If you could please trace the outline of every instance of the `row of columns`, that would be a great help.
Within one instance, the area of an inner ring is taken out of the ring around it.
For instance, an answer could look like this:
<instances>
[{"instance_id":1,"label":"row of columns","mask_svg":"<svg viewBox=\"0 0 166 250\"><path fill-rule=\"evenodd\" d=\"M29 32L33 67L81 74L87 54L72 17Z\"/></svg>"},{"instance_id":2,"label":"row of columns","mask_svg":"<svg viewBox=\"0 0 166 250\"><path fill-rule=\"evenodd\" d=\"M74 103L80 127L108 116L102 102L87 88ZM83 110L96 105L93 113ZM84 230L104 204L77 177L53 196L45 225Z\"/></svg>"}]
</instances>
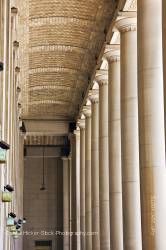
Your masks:
<instances>
[{"instance_id":1,"label":"row of columns","mask_svg":"<svg viewBox=\"0 0 166 250\"><path fill-rule=\"evenodd\" d=\"M165 194L166 186L165 147L164 106L163 58L162 33L162 0L138 0L138 18L128 17L117 20L115 25L120 33L120 44L111 45L107 47L104 55L108 62L108 71L97 70L95 80L99 85L91 90L88 99L92 102L83 107L84 117L77 122L80 130L80 232L98 232L94 235L81 236L80 250L98 249L105 250L166 250L165 228L166 222L166 198Z\"/></svg>"},{"instance_id":2,"label":"row of columns","mask_svg":"<svg viewBox=\"0 0 166 250\"><path fill-rule=\"evenodd\" d=\"M6 1L0 0L0 60L3 64L3 68L0 74L0 138L10 145L10 149L7 155L7 162L5 165L1 165L0 170L0 183L2 188L5 184L9 184L15 188L14 196L12 202L6 206L1 205L0 212L0 250L22 249L22 236L15 242L9 233L6 227L6 219L9 212L13 211L18 217L23 218L23 168L24 162L23 156L24 134L20 130L20 101L21 95L20 82L19 53L20 49L18 40L18 10L15 6L15 1Z\"/></svg>"}]
</instances>

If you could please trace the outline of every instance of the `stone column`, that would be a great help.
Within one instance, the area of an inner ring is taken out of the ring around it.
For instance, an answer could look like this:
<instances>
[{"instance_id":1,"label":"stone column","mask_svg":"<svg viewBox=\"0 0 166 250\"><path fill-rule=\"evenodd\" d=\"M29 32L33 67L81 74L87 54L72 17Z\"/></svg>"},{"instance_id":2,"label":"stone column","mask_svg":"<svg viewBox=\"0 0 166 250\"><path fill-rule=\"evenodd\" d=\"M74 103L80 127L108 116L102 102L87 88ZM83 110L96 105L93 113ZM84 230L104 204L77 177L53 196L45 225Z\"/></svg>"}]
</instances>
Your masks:
<instances>
[{"instance_id":1,"label":"stone column","mask_svg":"<svg viewBox=\"0 0 166 250\"><path fill-rule=\"evenodd\" d=\"M99 98L98 94L99 90L97 89L92 89L89 94L89 98L91 102L92 108L92 122L91 143L91 168L92 180L91 178L92 184L92 232L97 232L97 234L92 236L92 249L96 250L100 250L100 223L99 202Z\"/></svg>"},{"instance_id":2,"label":"stone column","mask_svg":"<svg viewBox=\"0 0 166 250\"><path fill-rule=\"evenodd\" d=\"M75 134L71 134L70 138L71 148L71 219L70 217L71 223L71 232L75 233L77 229L76 216L76 136ZM72 250L76 250L77 248L77 238L75 234L73 234L70 239L71 241L71 248Z\"/></svg>"},{"instance_id":3,"label":"stone column","mask_svg":"<svg viewBox=\"0 0 166 250\"><path fill-rule=\"evenodd\" d=\"M121 125L120 102L120 45L111 45L106 47L106 51L104 55L108 62L108 76L109 80L108 87L108 96L109 132L109 168L110 188L109 192L110 192L110 236L111 249L119 250L123 250L123 224L122 201L122 185L121 162Z\"/></svg>"},{"instance_id":4,"label":"stone column","mask_svg":"<svg viewBox=\"0 0 166 250\"><path fill-rule=\"evenodd\" d=\"M162 34L163 44L163 67L164 83L164 97L166 96L166 65L165 67L166 63L166 1L162 1L162 25L163 29L162 32L163 36ZM165 115L165 125L166 123L166 98L164 98L164 103ZM165 135L166 133L166 125L165 127ZM165 139L165 144L166 142L166 137Z\"/></svg>"},{"instance_id":5,"label":"stone column","mask_svg":"<svg viewBox=\"0 0 166 250\"><path fill-rule=\"evenodd\" d=\"M123 207L123 216L124 250L142 250L141 229L140 197L140 189L139 166L139 153L138 130L138 107L137 84L137 43L136 18L124 18L116 22L116 26L121 33L121 101L121 141L122 163L122 185Z\"/></svg>"},{"instance_id":6,"label":"stone column","mask_svg":"<svg viewBox=\"0 0 166 250\"><path fill-rule=\"evenodd\" d=\"M109 202L109 172L108 151L108 72L106 71L98 71L96 77L96 81L98 82L99 86L99 189L100 211L100 249L103 250L110 250L110 223Z\"/></svg>"},{"instance_id":7,"label":"stone column","mask_svg":"<svg viewBox=\"0 0 166 250\"><path fill-rule=\"evenodd\" d=\"M138 3L138 80L139 108L139 128L140 150L140 167L141 189L142 229L143 245L143 250L147 249L156 250L166 250L166 237L165 233L166 221L166 177L165 154L165 142L164 119L164 105L163 74L162 33L162 4L164 5L165 0L139 0Z\"/></svg>"},{"instance_id":8,"label":"stone column","mask_svg":"<svg viewBox=\"0 0 166 250\"><path fill-rule=\"evenodd\" d=\"M83 113L85 116L85 183L86 181L85 190L85 226L86 232L91 232L92 230L92 221L91 194L91 105L89 105L83 107ZM92 250L92 236L88 235L86 235L86 250Z\"/></svg>"},{"instance_id":9,"label":"stone column","mask_svg":"<svg viewBox=\"0 0 166 250\"><path fill-rule=\"evenodd\" d=\"M69 232L72 232L72 194L71 196L72 192L72 165L71 154L68 158L69 170ZM69 239L69 249L71 250L72 248L72 237L70 234Z\"/></svg>"},{"instance_id":10,"label":"stone column","mask_svg":"<svg viewBox=\"0 0 166 250\"><path fill-rule=\"evenodd\" d=\"M85 226L85 119L80 119L78 123L80 130L80 230L81 232L85 232L86 231ZM81 235L81 250L85 250L85 236Z\"/></svg>"},{"instance_id":11,"label":"stone column","mask_svg":"<svg viewBox=\"0 0 166 250\"><path fill-rule=\"evenodd\" d=\"M65 232L69 232L69 187L69 164L68 157L64 157L62 158L63 162L63 231ZM65 234L63 238L63 249L65 250L69 250L69 235Z\"/></svg>"},{"instance_id":12,"label":"stone column","mask_svg":"<svg viewBox=\"0 0 166 250\"><path fill-rule=\"evenodd\" d=\"M74 133L76 137L76 232L80 232L80 131L78 127L77 128L74 132ZM80 236L79 234L75 237L77 237L77 250L80 250Z\"/></svg>"}]
</instances>

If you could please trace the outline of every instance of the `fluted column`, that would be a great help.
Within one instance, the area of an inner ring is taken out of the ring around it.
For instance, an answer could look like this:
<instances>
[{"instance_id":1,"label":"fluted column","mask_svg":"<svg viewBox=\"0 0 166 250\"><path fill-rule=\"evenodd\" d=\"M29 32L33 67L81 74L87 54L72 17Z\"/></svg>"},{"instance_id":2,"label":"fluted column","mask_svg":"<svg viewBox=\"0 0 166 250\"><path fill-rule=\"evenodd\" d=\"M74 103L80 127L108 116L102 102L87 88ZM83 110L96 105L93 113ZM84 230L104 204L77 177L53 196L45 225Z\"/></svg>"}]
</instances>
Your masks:
<instances>
[{"instance_id":1,"label":"fluted column","mask_svg":"<svg viewBox=\"0 0 166 250\"><path fill-rule=\"evenodd\" d=\"M80 130L80 230L81 232L85 232L86 231L85 226L85 119L79 119L78 123ZM85 236L83 235L81 235L81 250L85 250Z\"/></svg>"},{"instance_id":2,"label":"fluted column","mask_svg":"<svg viewBox=\"0 0 166 250\"><path fill-rule=\"evenodd\" d=\"M121 141L122 163L122 185L123 207L123 216L124 250L142 250L141 229L140 197L140 189L139 166L139 154L138 131L138 107L137 84L137 43L136 18L124 18L116 22L116 26L119 30L121 34L121 48L121 115Z\"/></svg>"},{"instance_id":3,"label":"fluted column","mask_svg":"<svg viewBox=\"0 0 166 250\"><path fill-rule=\"evenodd\" d=\"M89 106L84 106L83 111L83 112L85 116L85 179L86 183L85 188L85 228L87 233L92 231L92 217L91 198L91 105L87 105ZM92 236L90 235L86 235L86 250L92 250Z\"/></svg>"},{"instance_id":4,"label":"fluted column","mask_svg":"<svg viewBox=\"0 0 166 250\"><path fill-rule=\"evenodd\" d=\"M122 203L122 185L121 162L121 125L120 102L120 45L111 45L106 47L107 50L104 55L108 62L108 75L109 79L108 88L108 96L109 132L109 166L110 190L109 188L110 196L110 237L111 249L116 250L123 250L123 226Z\"/></svg>"},{"instance_id":5,"label":"fluted column","mask_svg":"<svg viewBox=\"0 0 166 250\"><path fill-rule=\"evenodd\" d=\"M141 189L142 229L143 245L143 250L147 249L156 250L166 250L166 237L165 233L166 219L166 177L165 154L165 142L164 119L164 107L163 74L162 33L162 2L164 4L165 0L139 0L138 4L138 80L139 106L139 127L140 149L140 167Z\"/></svg>"},{"instance_id":6,"label":"fluted column","mask_svg":"<svg viewBox=\"0 0 166 250\"><path fill-rule=\"evenodd\" d=\"M68 157L64 157L62 158L63 162L63 231L65 232L69 232L69 164ZM69 235L67 234L65 234L63 238L63 249L65 250L69 250Z\"/></svg>"},{"instance_id":7,"label":"fluted column","mask_svg":"<svg viewBox=\"0 0 166 250\"><path fill-rule=\"evenodd\" d=\"M98 71L96 77L96 81L98 82L99 86L99 189L100 211L100 249L103 250L110 250L110 223L109 202L109 172L108 151L108 72L106 71Z\"/></svg>"},{"instance_id":8,"label":"fluted column","mask_svg":"<svg viewBox=\"0 0 166 250\"><path fill-rule=\"evenodd\" d=\"M91 99L92 111L92 122L91 143L91 168L92 180L91 178L92 186L92 232L96 232L97 234L92 236L92 249L96 250L100 250L100 223L99 202L99 98L98 94L99 90L98 89L94 89L90 91L89 96L90 101Z\"/></svg>"}]
</instances>

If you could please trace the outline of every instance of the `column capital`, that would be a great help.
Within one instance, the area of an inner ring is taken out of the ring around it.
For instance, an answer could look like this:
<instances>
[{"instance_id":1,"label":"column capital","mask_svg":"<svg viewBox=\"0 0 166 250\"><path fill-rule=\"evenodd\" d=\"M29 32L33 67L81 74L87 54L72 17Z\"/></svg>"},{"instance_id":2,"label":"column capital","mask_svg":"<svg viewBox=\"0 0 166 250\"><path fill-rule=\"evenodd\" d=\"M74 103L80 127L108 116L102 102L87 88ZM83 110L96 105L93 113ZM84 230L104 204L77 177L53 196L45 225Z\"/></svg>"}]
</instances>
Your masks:
<instances>
[{"instance_id":1,"label":"column capital","mask_svg":"<svg viewBox=\"0 0 166 250\"><path fill-rule=\"evenodd\" d=\"M108 83L108 71L106 70L97 70L96 73L95 80L99 85L100 86L109 84Z\"/></svg>"},{"instance_id":2,"label":"column capital","mask_svg":"<svg viewBox=\"0 0 166 250\"><path fill-rule=\"evenodd\" d=\"M20 43L16 40L13 42L13 46L15 50L19 48Z\"/></svg>"},{"instance_id":3,"label":"column capital","mask_svg":"<svg viewBox=\"0 0 166 250\"><path fill-rule=\"evenodd\" d=\"M115 26L119 31L120 32L122 33L132 31L136 31L137 29L137 18L135 17L128 17L120 19L115 22Z\"/></svg>"},{"instance_id":4,"label":"column capital","mask_svg":"<svg viewBox=\"0 0 166 250\"><path fill-rule=\"evenodd\" d=\"M77 123L80 129L81 131L81 129L85 129L85 119L78 119L78 122Z\"/></svg>"},{"instance_id":5,"label":"column capital","mask_svg":"<svg viewBox=\"0 0 166 250\"><path fill-rule=\"evenodd\" d=\"M12 8L11 6L11 14L14 16L18 14L18 7L17 9L14 5Z\"/></svg>"},{"instance_id":6,"label":"column capital","mask_svg":"<svg viewBox=\"0 0 166 250\"><path fill-rule=\"evenodd\" d=\"M20 68L21 67L17 66L15 68L15 73L18 74L20 73Z\"/></svg>"},{"instance_id":7,"label":"column capital","mask_svg":"<svg viewBox=\"0 0 166 250\"><path fill-rule=\"evenodd\" d=\"M91 105L85 105L84 104L83 109L82 111L86 118L87 117L91 117Z\"/></svg>"},{"instance_id":8,"label":"column capital","mask_svg":"<svg viewBox=\"0 0 166 250\"><path fill-rule=\"evenodd\" d=\"M104 53L104 57L105 57L107 61L111 63L111 62L115 62L120 61L120 44L113 44L109 45L106 45L105 51Z\"/></svg>"},{"instance_id":9,"label":"column capital","mask_svg":"<svg viewBox=\"0 0 166 250\"><path fill-rule=\"evenodd\" d=\"M90 100L92 104L97 103L99 103L99 90L97 89L94 89L90 90L88 95L89 99Z\"/></svg>"}]
</instances>

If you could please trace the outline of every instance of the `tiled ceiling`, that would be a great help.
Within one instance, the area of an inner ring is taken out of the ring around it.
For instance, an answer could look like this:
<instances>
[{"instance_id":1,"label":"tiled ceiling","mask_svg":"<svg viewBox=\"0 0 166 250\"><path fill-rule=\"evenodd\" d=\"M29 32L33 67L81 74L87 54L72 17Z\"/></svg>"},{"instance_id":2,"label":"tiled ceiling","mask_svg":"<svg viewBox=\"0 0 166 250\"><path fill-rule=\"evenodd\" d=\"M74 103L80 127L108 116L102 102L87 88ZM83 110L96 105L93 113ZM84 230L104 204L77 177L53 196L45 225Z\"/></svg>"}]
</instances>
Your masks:
<instances>
[{"instance_id":1,"label":"tiled ceiling","mask_svg":"<svg viewBox=\"0 0 166 250\"><path fill-rule=\"evenodd\" d=\"M92 74L95 67L98 56L105 40L107 31L112 19L112 15L116 6L117 1L105 0L25 0L22 9L22 15L21 17L23 30L21 39L22 45L21 49L27 51L22 60L24 67L22 71L22 88L23 102L22 117L29 119L39 119L44 117L44 119L63 119L72 120L77 114L90 80ZM28 11L24 12L26 6L29 6Z\"/></svg>"}]
</instances>

